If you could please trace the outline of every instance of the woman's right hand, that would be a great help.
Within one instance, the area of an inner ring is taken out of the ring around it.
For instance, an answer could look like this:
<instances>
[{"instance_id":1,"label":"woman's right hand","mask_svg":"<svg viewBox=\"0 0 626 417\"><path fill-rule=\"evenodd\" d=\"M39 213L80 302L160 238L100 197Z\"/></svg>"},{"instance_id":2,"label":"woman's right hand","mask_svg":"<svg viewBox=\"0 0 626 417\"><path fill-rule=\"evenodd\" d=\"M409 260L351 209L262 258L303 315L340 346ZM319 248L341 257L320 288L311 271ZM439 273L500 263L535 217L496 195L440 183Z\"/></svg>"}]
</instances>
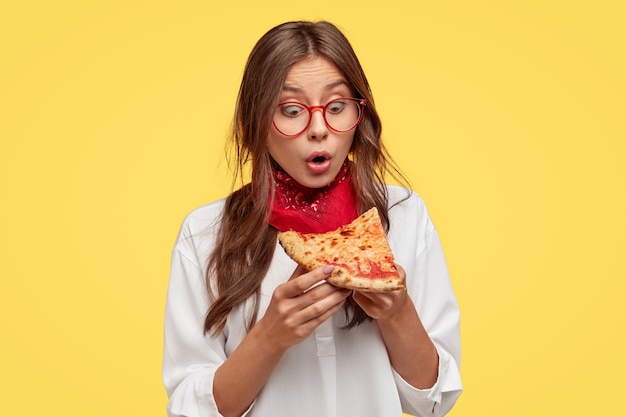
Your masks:
<instances>
[{"instance_id":1,"label":"woman's right hand","mask_svg":"<svg viewBox=\"0 0 626 417\"><path fill-rule=\"evenodd\" d=\"M309 272L299 265L288 281L275 289L265 315L261 318L255 327L260 326L257 330L267 338L266 343L279 351L283 351L305 339L320 325L340 309L352 291L336 287L323 281L332 273L332 266L320 267Z\"/></svg>"},{"instance_id":2,"label":"woman's right hand","mask_svg":"<svg viewBox=\"0 0 626 417\"><path fill-rule=\"evenodd\" d=\"M225 416L240 416L252 403L267 381L285 351L290 347L306 338L321 324L339 310L351 292L331 285L324 281L332 271L332 267L321 267L309 272L299 266L289 280L275 289L265 314L256 324L227 360L217 369L214 380L213 394L220 413Z\"/></svg>"}]
</instances>

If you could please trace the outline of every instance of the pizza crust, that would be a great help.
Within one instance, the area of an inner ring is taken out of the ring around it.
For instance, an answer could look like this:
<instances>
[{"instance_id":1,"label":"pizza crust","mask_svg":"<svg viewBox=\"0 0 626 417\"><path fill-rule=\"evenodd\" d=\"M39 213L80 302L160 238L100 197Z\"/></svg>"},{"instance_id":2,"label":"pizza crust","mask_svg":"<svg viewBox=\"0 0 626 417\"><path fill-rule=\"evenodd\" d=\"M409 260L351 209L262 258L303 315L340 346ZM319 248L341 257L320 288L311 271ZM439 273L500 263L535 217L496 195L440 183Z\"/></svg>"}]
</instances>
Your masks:
<instances>
[{"instance_id":1,"label":"pizza crust","mask_svg":"<svg viewBox=\"0 0 626 417\"><path fill-rule=\"evenodd\" d=\"M326 281L339 287L351 289L366 292L379 292L392 291L405 288L404 284L399 277L379 278L376 279L362 278L355 276L351 276L341 267L336 267Z\"/></svg>"}]
</instances>

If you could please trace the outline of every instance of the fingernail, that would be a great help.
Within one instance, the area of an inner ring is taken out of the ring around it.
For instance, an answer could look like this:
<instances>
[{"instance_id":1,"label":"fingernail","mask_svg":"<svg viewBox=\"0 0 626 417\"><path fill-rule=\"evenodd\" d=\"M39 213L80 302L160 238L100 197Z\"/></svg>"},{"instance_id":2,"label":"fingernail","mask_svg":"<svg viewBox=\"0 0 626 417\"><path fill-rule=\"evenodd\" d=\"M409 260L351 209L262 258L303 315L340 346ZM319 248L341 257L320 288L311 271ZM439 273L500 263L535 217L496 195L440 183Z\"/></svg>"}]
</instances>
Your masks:
<instances>
[{"instance_id":1,"label":"fingernail","mask_svg":"<svg viewBox=\"0 0 626 417\"><path fill-rule=\"evenodd\" d=\"M324 274L329 275L331 274L334 269L334 266L330 265L326 266L322 270Z\"/></svg>"}]
</instances>

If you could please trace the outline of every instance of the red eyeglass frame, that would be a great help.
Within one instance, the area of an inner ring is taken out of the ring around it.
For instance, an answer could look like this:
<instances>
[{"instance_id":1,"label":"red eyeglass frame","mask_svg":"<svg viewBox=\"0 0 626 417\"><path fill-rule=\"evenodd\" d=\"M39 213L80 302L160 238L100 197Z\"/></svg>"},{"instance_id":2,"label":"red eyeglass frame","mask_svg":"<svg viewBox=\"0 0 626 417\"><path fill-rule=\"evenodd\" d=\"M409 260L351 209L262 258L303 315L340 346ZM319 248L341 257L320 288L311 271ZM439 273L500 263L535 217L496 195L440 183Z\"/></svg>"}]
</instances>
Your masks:
<instances>
[{"instance_id":1,"label":"red eyeglass frame","mask_svg":"<svg viewBox=\"0 0 626 417\"><path fill-rule=\"evenodd\" d=\"M308 129L312 120L313 112L317 110L321 111L326 126L331 130L339 133L346 132L356 127L361 121L363 117L363 111L367 103L367 99L347 97L341 97L332 100L325 104L325 105L309 106L303 103L296 101L288 101L279 103L276 107L277 108L284 105L291 104L295 104L301 106L307 110L309 114L308 122L304 128L299 132L295 134L284 134L276 125L274 119L272 119L272 124L277 131L284 136L291 137L298 136ZM356 102L359 107L359 117L353 126L349 129L341 130L333 128L328 122L326 118L326 110L328 106L337 101L344 101L346 100Z\"/></svg>"}]
</instances>

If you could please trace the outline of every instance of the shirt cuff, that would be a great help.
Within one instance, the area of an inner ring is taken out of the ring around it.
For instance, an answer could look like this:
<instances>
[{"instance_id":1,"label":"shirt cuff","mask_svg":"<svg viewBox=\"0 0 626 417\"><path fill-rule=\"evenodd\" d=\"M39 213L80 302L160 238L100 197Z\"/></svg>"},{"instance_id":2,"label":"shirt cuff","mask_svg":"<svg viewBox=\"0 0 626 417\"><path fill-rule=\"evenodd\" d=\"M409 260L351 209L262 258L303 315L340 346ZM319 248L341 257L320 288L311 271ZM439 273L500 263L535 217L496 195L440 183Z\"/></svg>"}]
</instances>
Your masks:
<instances>
[{"instance_id":1,"label":"shirt cuff","mask_svg":"<svg viewBox=\"0 0 626 417\"><path fill-rule=\"evenodd\" d=\"M170 398L167 408L168 417L198 417L207 416L224 417L219 412L213 394L213 384L216 367L198 369L193 373L178 387ZM250 414L256 399L245 412L240 417L244 417Z\"/></svg>"},{"instance_id":2,"label":"shirt cuff","mask_svg":"<svg viewBox=\"0 0 626 417\"><path fill-rule=\"evenodd\" d=\"M400 398L403 412L419 416L435 414L435 410L442 400L442 390L449 366L450 362L450 356L445 352L439 352L439 361L437 381L431 388L425 389L419 389L414 387L407 382L393 369L393 374Z\"/></svg>"}]
</instances>

